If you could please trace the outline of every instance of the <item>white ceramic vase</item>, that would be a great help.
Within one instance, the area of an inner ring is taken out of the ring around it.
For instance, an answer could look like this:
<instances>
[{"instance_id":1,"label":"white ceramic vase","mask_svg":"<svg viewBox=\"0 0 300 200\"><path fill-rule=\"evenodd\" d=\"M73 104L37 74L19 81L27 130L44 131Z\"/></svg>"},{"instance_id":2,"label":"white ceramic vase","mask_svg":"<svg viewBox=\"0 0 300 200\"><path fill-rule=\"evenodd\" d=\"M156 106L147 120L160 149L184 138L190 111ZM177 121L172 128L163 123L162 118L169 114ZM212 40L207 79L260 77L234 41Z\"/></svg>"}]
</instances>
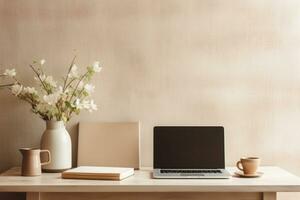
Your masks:
<instances>
[{"instance_id":1,"label":"white ceramic vase","mask_svg":"<svg viewBox=\"0 0 300 200\"><path fill-rule=\"evenodd\" d=\"M41 140L41 149L45 149L50 151L51 153L51 163L46 165L42 166L43 171L48 172L60 172L71 168L72 166L72 148L71 139L69 134L66 129L64 124L63 121L46 121L46 129L43 134ZM42 157L42 160L48 160L46 159Z\"/></svg>"}]
</instances>

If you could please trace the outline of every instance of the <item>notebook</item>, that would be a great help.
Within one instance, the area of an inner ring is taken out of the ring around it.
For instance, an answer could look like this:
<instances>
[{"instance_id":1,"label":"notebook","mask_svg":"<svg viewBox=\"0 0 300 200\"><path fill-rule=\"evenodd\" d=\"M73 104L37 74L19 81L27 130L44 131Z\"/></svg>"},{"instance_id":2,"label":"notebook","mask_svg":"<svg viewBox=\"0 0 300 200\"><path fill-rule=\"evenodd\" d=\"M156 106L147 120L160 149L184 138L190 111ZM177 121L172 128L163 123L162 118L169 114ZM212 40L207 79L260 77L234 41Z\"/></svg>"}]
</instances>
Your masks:
<instances>
[{"instance_id":1,"label":"notebook","mask_svg":"<svg viewBox=\"0 0 300 200\"><path fill-rule=\"evenodd\" d=\"M86 179L107 180L121 180L126 178L134 174L134 169L132 168L111 167L101 167L85 166L81 166L76 168L75 168L62 172L62 178L69 179Z\"/></svg>"}]
</instances>

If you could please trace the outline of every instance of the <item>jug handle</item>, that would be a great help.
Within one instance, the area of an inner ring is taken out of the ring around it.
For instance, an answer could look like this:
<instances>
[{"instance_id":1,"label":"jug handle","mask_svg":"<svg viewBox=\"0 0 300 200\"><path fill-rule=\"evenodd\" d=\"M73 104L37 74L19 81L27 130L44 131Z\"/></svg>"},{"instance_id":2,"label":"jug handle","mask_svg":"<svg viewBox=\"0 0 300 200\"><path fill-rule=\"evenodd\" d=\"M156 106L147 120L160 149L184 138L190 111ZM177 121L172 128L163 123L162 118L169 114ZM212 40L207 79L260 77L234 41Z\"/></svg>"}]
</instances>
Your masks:
<instances>
[{"instance_id":1,"label":"jug handle","mask_svg":"<svg viewBox=\"0 0 300 200\"><path fill-rule=\"evenodd\" d=\"M49 150L40 150L40 153L47 153L48 155L48 161L41 163L41 165L45 165L50 163L51 161L51 154Z\"/></svg>"}]
</instances>

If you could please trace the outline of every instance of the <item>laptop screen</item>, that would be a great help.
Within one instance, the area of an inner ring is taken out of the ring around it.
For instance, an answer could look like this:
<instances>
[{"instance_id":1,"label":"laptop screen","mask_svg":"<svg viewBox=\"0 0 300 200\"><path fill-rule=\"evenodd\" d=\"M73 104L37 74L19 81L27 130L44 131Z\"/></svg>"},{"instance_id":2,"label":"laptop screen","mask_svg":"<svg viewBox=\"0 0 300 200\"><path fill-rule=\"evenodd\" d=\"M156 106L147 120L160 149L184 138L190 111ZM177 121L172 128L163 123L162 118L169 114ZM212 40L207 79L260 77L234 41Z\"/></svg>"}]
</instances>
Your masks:
<instances>
[{"instance_id":1,"label":"laptop screen","mask_svg":"<svg viewBox=\"0 0 300 200\"><path fill-rule=\"evenodd\" d=\"M224 127L219 127L201 126L197 127L185 126L172 126L174 127L160 126L158 127L154 127L154 168L167 169L208 169L225 168L224 143Z\"/></svg>"}]
</instances>

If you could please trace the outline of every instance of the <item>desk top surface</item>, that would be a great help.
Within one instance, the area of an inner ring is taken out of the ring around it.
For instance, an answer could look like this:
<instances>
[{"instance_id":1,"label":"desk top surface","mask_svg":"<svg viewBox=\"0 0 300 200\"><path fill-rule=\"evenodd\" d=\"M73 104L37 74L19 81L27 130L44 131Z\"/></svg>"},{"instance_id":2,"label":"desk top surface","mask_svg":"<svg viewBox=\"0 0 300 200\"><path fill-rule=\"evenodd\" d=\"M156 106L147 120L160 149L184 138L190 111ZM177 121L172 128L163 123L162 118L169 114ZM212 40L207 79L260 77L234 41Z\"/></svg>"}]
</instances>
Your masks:
<instances>
[{"instance_id":1,"label":"desk top surface","mask_svg":"<svg viewBox=\"0 0 300 200\"><path fill-rule=\"evenodd\" d=\"M152 174L150 169L138 170L135 171L135 175L121 181L84 180L68 179L62 179L60 173L43 173L42 176L34 177L26 177L20 176L20 168L16 167L1 174L0 179L0 192L300 192L300 178L278 167L261 167L259 171L265 173L261 178L239 178L234 176L229 179L153 179ZM237 168L231 168L227 168L233 175Z\"/></svg>"}]
</instances>

